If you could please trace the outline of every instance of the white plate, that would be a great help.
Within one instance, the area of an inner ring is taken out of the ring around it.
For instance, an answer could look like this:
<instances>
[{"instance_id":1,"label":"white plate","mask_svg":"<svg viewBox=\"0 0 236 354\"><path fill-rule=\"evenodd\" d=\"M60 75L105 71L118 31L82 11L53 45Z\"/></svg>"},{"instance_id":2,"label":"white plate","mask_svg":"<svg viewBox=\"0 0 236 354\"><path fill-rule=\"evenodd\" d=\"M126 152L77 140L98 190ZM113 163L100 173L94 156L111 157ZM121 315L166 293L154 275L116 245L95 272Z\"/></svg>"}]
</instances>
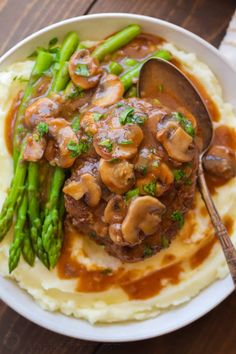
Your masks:
<instances>
[{"instance_id":1,"label":"white plate","mask_svg":"<svg viewBox=\"0 0 236 354\"><path fill-rule=\"evenodd\" d=\"M194 321L208 312L226 298L233 290L233 284L229 275L226 279L217 281L202 292L188 303L164 313L155 318L146 321L125 323L121 324L99 325L93 326L84 321L63 315L59 313L52 313L42 310L31 297L14 282L0 277L0 298L21 315L43 327L62 334L81 339L108 342L118 342L139 340L162 335L180 328ZM98 14L69 19L45 28L28 37L9 50L0 60L0 70L9 64L23 59L34 51L35 47L46 45L51 38L55 36L61 38L70 30L78 31L81 40L86 39L98 39L103 38L129 24L134 23L140 24L144 31L158 35L174 43L180 48L187 51L196 53L200 59L208 64L217 76L223 89L224 99L232 104L236 109L236 98L235 91L236 73L216 49L196 35L170 23L145 16L126 14Z\"/></svg>"}]
</instances>

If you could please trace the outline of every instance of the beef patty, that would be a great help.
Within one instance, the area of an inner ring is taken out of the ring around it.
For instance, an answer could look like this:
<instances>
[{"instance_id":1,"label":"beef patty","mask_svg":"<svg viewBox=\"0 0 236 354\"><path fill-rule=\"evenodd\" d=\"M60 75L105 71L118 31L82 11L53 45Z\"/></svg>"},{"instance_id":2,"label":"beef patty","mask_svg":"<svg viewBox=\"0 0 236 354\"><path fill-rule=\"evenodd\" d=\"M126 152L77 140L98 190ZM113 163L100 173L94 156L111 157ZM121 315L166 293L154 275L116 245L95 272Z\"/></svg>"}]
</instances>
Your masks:
<instances>
[{"instance_id":1,"label":"beef patty","mask_svg":"<svg viewBox=\"0 0 236 354\"><path fill-rule=\"evenodd\" d=\"M195 141L197 129L195 119L188 113L172 112L155 100L144 100L136 98L124 100L110 108L101 116L91 119L94 114L94 107L92 112L88 111L81 116L81 126L83 131L93 135L92 146L88 153L76 162L71 177L66 181L64 189L67 214L67 220L81 232L91 237L100 244L104 245L108 253L126 262L135 262L152 255L167 247L184 224L184 216L192 206L196 182L196 174L198 162L198 151Z\"/></svg>"}]
</instances>

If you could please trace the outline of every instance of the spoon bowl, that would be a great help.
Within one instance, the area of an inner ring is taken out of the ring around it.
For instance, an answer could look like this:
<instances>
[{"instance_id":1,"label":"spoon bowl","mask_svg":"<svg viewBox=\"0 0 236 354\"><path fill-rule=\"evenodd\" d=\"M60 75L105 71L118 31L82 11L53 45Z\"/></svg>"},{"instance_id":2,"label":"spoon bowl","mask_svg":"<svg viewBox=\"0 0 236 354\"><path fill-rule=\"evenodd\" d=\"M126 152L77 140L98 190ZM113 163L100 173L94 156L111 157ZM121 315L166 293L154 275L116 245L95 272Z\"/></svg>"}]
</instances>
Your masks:
<instances>
[{"instance_id":1,"label":"spoon bowl","mask_svg":"<svg viewBox=\"0 0 236 354\"><path fill-rule=\"evenodd\" d=\"M151 58L145 62L141 69L138 84L138 91L139 97L146 98L156 98L151 89L150 78L155 81L155 86L158 92L158 87L163 89L166 92L170 93L174 100L181 106L185 107L193 116L197 118L198 128L198 134L201 138L200 150L203 154L209 147L213 138L213 126L210 114L200 94L193 85L186 75L173 64L163 59L155 58Z\"/></svg>"},{"instance_id":2,"label":"spoon bowl","mask_svg":"<svg viewBox=\"0 0 236 354\"><path fill-rule=\"evenodd\" d=\"M142 98L157 98L157 94L158 90L168 92L176 103L186 109L193 115L197 122L197 143L200 152L199 156L198 177L198 186L207 209L216 233L222 247L234 284L236 290L236 250L221 219L212 199L205 179L203 165L203 158L209 147L213 138L213 123L209 112L199 92L183 72L173 64L165 60L157 58L151 58L144 63L141 69L138 82L138 96ZM156 87L156 92L151 88Z\"/></svg>"}]
</instances>

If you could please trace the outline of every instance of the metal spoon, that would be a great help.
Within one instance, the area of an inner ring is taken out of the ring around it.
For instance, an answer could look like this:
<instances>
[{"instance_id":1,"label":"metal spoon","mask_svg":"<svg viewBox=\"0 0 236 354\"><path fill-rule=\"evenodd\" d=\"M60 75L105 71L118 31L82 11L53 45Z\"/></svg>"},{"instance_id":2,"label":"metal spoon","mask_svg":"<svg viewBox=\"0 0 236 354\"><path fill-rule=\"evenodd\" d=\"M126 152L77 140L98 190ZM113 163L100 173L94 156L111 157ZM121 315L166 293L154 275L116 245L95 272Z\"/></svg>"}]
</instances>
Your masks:
<instances>
[{"instance_id":1,"label":"metal spoon","mask_svg":"<svg viewBox=\"0 0 236 354\"><path fill-rule=\"evenodd\" d=\"M197 121L199 132L202 139L201 150L199 158L198 175L198 186L214 227L217 236L220 242L236 289L236 250L220 217L212 199L206 183L203 167L203 158L209 147L212 141L213 135L213 126L210 114L200 94L187 77L176 66L169 62L162 59L152 58L144 63L140 72L138 84L138 89L139 97L144 98L155 98L155 91L153 94L152 84L153 82L157 90L158 87L164 87L164 90L168 92L174 93L176 101L194 115Z\"/></svg>"}]
</instances>

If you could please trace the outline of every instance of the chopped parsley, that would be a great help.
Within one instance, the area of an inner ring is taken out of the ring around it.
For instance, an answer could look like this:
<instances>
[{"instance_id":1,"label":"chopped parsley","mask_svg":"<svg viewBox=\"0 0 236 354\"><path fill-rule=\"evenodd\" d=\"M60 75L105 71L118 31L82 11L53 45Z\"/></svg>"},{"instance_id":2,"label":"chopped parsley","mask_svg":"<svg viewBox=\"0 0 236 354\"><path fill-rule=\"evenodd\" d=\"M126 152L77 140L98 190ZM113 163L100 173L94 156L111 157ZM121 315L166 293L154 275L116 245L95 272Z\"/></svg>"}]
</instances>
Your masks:
<instances>
[{"instance_id":1,"label":"chopped parsley","mask_svg":"<svg viewBox=\"0 0 236 354\"><path fill-rule=\"evenodd\" d=\"M48 133L49 129L48 124L44 122L40 122L37 126L37 128L36 126L38 132L40 136L41 137L42 137L46 134Z\"/></svg>"},{"instance_id":2,"label":"chopped parsley","mask_svg":"<svg viewBox=\"0 0 236 354\"><path fill-rule=\"evenodd\" d=\"M143 187L144 192L152 196L155 196L156 194L156 182L150 182L152 183L145 184Z\"/></svg>"},{"instance_id":3,"label":"chopped parsley","mask_svg":"<svg viewBox=\"0 0 236 354\"><path fill-rule=\"evenodd\" d=\"M13 81L17 81L16 80L20 83L25 83L29 81L28 79L22 76L14 76L13 79Z\"/></svg>"},{"instance_id":4,"label":"chopped parsley","mask_svg":"<svg viewBox=\"0 0 236 354\"><path fill-rule=\"evenodd\" d=\"M41 141L40 140L40 138L39 134L34 133L33 135L33 139L37 142Z\"/></svg>"},{"instance_id":5,"label":"chopped parsley","mask_svg":"<svg viewBox=\"0 0 236 354\"><path fill-rule=\"evenodd\" d=\"M185 173L184 171L180 169L175 169L177 170L173 170L173 173L175 181L179 181L183 179L185 177Z\"/></svg>"},{"instance_id":6,"label":"chopped parsley","mask_svg":"<svg viewBox=\"0 0 236 354\"><path fill-rule=\"evenodd\" d=\"M125 200L128 201L133 198L137 197L139 194L139 188L134 188L136 189L133 189L129 191L125 194Z\"/></svg>"},{"instance_id":7,"label":"chopped parsley","mask_svg":"<svg viewBox=\"0 0 236 354\"><path fill-rule=\"evenodd\" d=\"M72 90L71 88L69 93L67 93L66 98L71 99L78 97L80 97L80 98L84 96L84 92L83 89L77 86L77 87L73 85L72 86Z\"/></svg>"},{"instance_id":8,"label":"chopped parsley","mask_svg":"<svg viewBox=\"0 0 236 354\"><path fill-rule=\"evenodd\" d=\"M121 160L118 158L113 158L108 161L110 163L117 163Z\"/></svg>"},{"instance_id":9,"label":"chopped parsley","mask_svg":"<svg viewBox=\"0 0 236 354\"><path fill-rule=\"evenodd\" d=\"M167 248L169 245L169 240L165 237L167 236L161 236L161 242L162 248Z\"/></svg>"},{"instance_id":10,"label":"chopped parsley","mask_svg":"<svg viewBox=\"0 0 236 354\"><path fill-rule=\"evenodd\" d=\"M134 112L134 108L131 107L127 105L124 105L124 107L121 113L120 114L119 120L122 125L126 124L129 121L127 120L132 118L130 117L132 117Z\"/></svg>"},{"instance_id":11,"label":"chopped parsley","mask_svg":"<svg viewBox=\"0 0 236 354\"><path fill-rule=\"evenodd\" d=\"M73 120L71 124L71 126L74 132L77 133L80 129L80 115L79 115L77 116L73 119Z\"/></svg>"},{"instance_id":12,"label":"chopped parsley","mask_svg":"<svg viewBox=\"0 0 236 354\"><path fill-rule=\"evenodd\" d=\"M184 223L184 218L182 213L178 210L177 210L173 212L171 216L171 219L174 221L178 221L180 230L183 227Z\"/></svg>"},{"instance_id":13,"label":"chopped parsley","mask_svg":"<svg viewBox=\"0 0 236 354\"><path fill-rule=\"evenodd\" d=\"M48 46L49 48L54 47L58 42L58 38L56 37L54 37L49 41Z\"/></svg>"},{"instance_id":14,"label":"chopped parsley","mask_svg":"<svg viewBox=\"0 0 236 354\"><path fill-rule=\"evenodd\" d=\"M194 137L195 135L195 130L192 124L182 113L178 112L174 112L173 114L174 118L178 121L183 128L190 136Z\"/></svg>"},{"instance_id":15,"label":"chopped parsley","mask_svg":"<svg viewBox=\"0 0 236 354\"><path fill-rule=\"evenodd\" d=\"M77 65L75 73L78 75L85 77L89 77L90 75L88 67L88 65L84 64L80 63L82 64L79 64Z\"/></svg>"},{"instance_id":16,"label":"chopped parsley","mask_svg":"<svg viewBox=\"0 0 236 354\"><path fill-rule=\"evenodd\" d=\"M88 142L84 141L79 141L81 142L77 143L71 140L68 144L67 147L67 148L71 153L72 158L80 156L83 153L87 152L89 148L89 146Z\"/></svg>"},{"instance_id":17,"label":"chopped parsley","mask_svg":"<svg viewBox=\"0 0 236 354\"><path fill-rule=\"evenodd\" d=\"M124 141L120 141L119 144L122 145L128 145L133 144L133 141L131 140L122 140Z\"/></svg>"},{"instance_id":18,"label":"chopped parsley","mask_svg":"<svg viewBox=\"0 0 236 354\"><path fill-rule=\"evenodd\" d=\"M154 168L160 167L158 166L160 165L159 160L158 162L157 160L153 162L152 165Z\"/></svg>"},{"instance_id":19,"label":"chopped parsley","mask_svg":"<svg viewBox=\"0 0 236 354\"><path fill-rule=\"evenodd\" d=\"M145 245L143 255L145 257L149 257L153 255L153 251L151 247L147 245Z\"/></svg>"},{"instance_id":20,"label":"chopped parsley","mask_svg":"<svg viewBox=\"0 0 236 354\"><path fill-rule=\"evenodd\" d=\"M140 165L136 167L138 168L137 169L140 174L144 176L146 176L148 169L148 167L144 165Z\"/></svg>"},{"instance_id":21,"label":"chopped parsley","mask_svg":"<svg viewBox=\"0 0 236 354\"><path fill-rule=\"evenodd\" d=\"M98 144L101 146L106 148L108 152L111 152L113 148L113 144L112 143L109 139L106 139L102 141Z\"/></svg>"},{"instance_id":22,"label":"chopped parsley","mask_svg":"<svg viewBox=\"0 0 236 354\"><path fill-rule=\"evenodd\" d=\"M184 184L189 186L192 185L193 182L192 181L190 178L186 178Z\"/></svg>"},{"instance_id":23,"label":"chopped parsley","mask_svg":"<svg viewBox=\"0 0 236 354\"><path fill-rule=\"evenodd\" d=\"M135 114L134 108L130 106L121 104L124 107L119 117L120 124L124 125L127 124L138 124L143 125L145 122L147 118L147 116L145 115L139 115ZM120 105L119 107L121 107Z\"/></svg>"},{"instance_id":24,"label":"chopped parsley","mask_svg":"<svg viewBox=\"0 0 236 354\"><path fill-rule=\"evenodd\" d=\"M98 112L93 112L93 116L92 116L95 122L96 120L96 122L99 121L103 116L104 115Z\"/></svg>"}]
</instances>

